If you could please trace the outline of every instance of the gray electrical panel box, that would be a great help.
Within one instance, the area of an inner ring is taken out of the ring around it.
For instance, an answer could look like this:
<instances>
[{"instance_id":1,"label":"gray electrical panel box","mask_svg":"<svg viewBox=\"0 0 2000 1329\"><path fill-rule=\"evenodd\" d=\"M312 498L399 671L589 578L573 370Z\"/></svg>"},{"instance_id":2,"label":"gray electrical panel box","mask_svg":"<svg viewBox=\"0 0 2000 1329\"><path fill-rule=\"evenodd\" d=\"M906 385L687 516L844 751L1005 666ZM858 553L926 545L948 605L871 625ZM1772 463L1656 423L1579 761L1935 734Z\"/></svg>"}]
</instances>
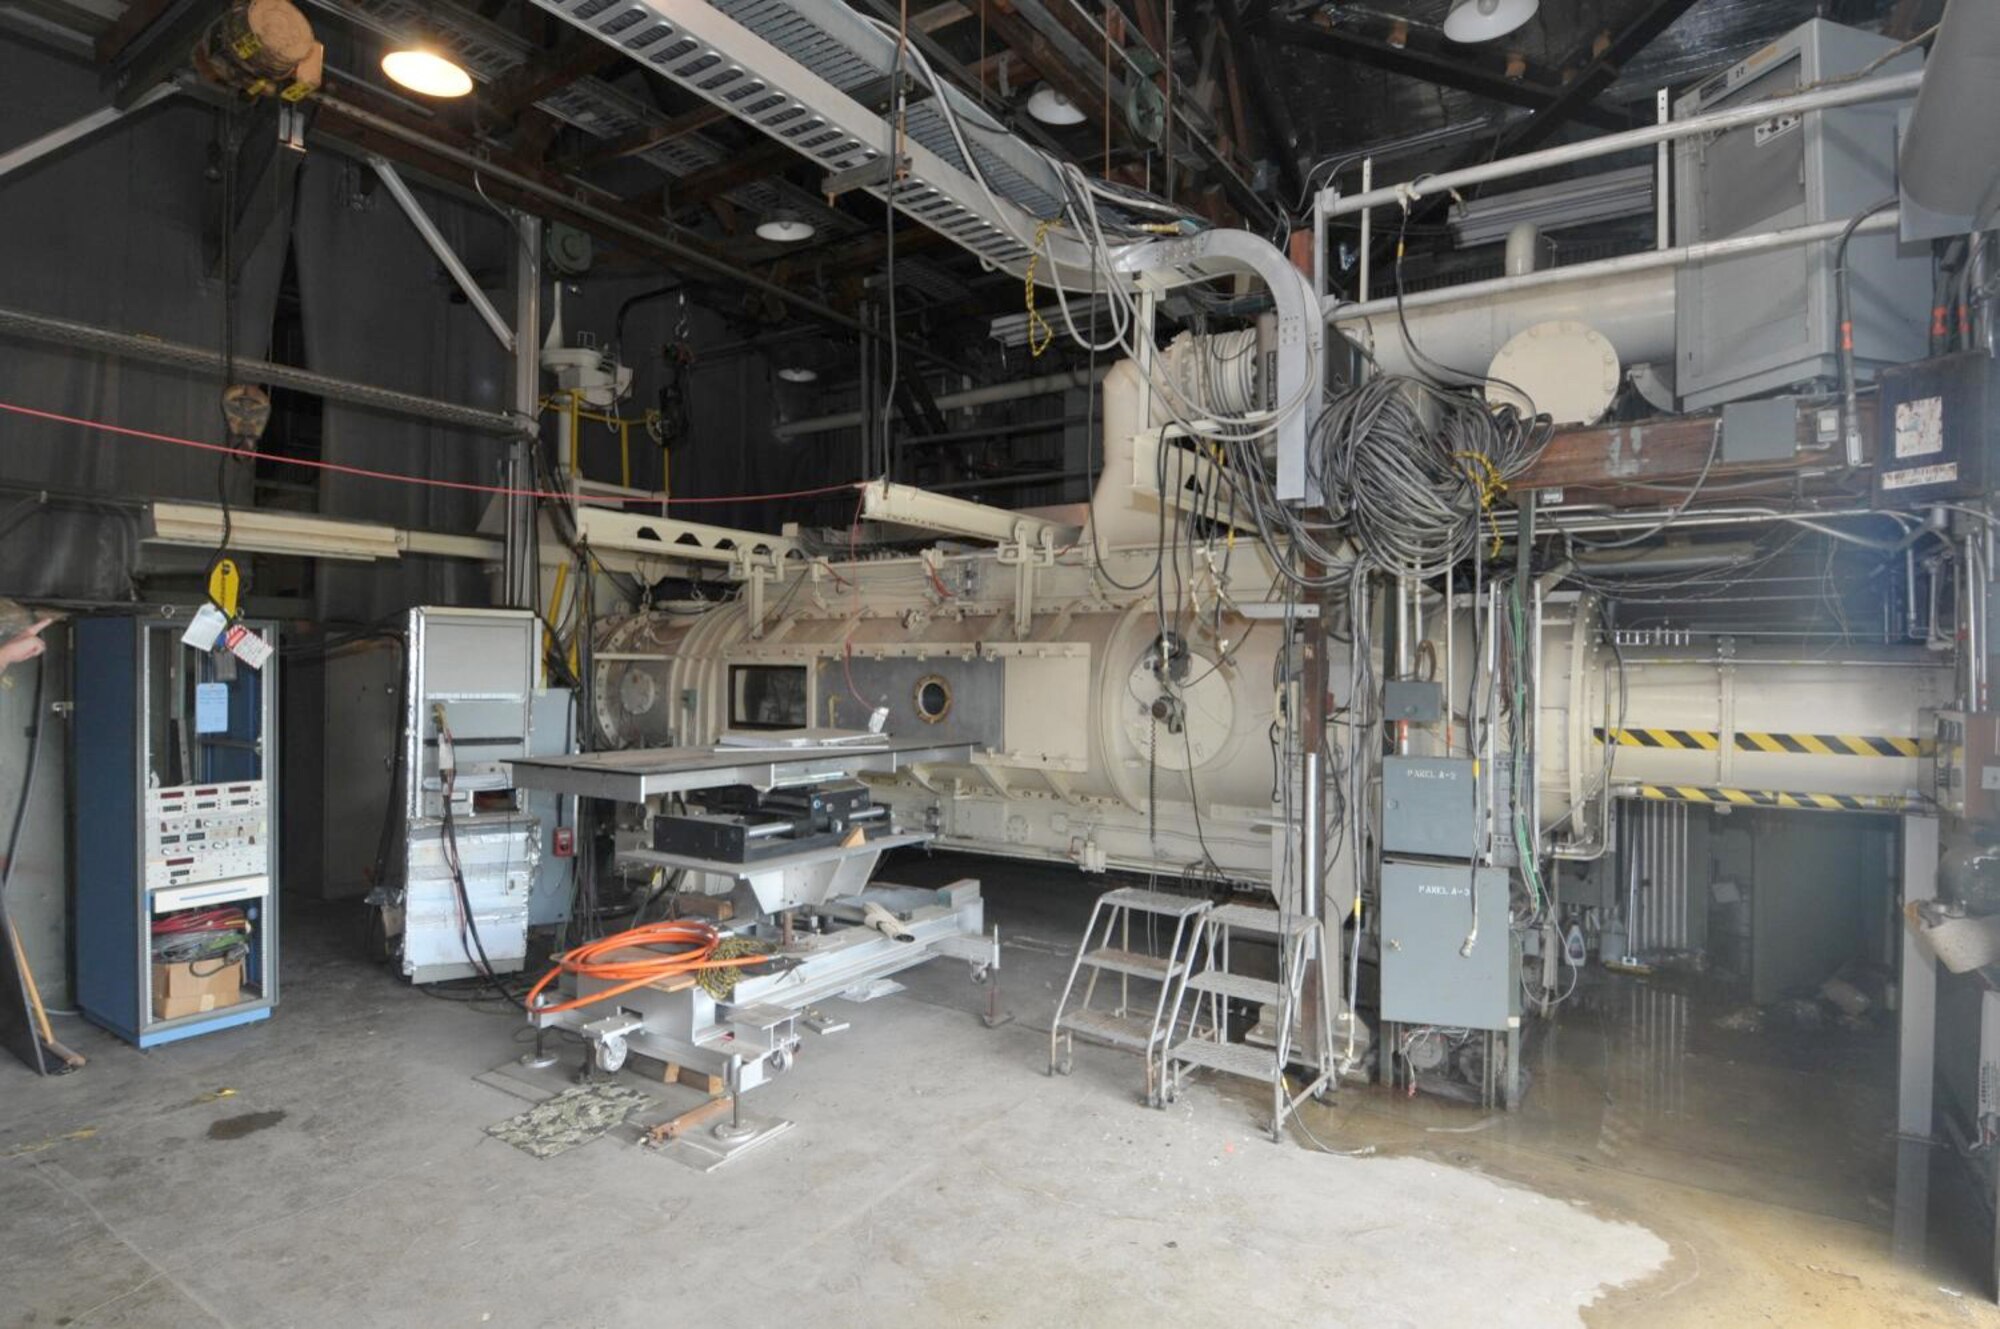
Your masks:
<instances>
[{"instance_id":1,"label":"gray electrical panel box","mask_svg":"<svg viewBox=\"0 0 2000 1329\"><path fill-rule=\"evenodd\" d=\"M1792 114L1678 141L1674 158L1675 243L1685 245L1845 219L1896 192L1897 124L1908 99ZM1834 240L1687 265L1677 276L1677 385L1684 409L1696 410L1838 375ZM1856 72L1895 45L1889 40L1817 18L1779 38L1733 67L1695 86L1674 103L1675 118L1742 106ZM1856 366L1865 376L1881 365L1919 359L1927 353L1930 264L1927 252L1903 257L1894 233L1857 237L1848 248ZM1884 65L1871 76L1884 77L1922 67L1914 50Z\"/></svg>"},{"instance_id":2,"label":"gray electrical panel box","mask_svg":"<svg viewBox=\"0 0 2000 1329\"><path fill-rule=\"evenodd\" d=\"M1390 853L1470 860L1480 849L1483 819L1477 806L1475 762L1462 758L1390 756L1383 759L1383 851Z\"/></svg>"},{"instance_id":3,"label":"gray electrical panel box","mask_svg":"<svg viewBox=\"0 0 2000 1329\"><path fill-rule=\"evenodd\" d=\"M1392 1023L1478 1029L1505 1029L1518 1025L1520 1014L1520 950L1509 926L1509 871L1497 868L1475 868L1461 865L1384 862L1381 871L1380 935L1381 939L1381 1018ZM1476 908L1478 929L1470 954L1462 954Z\"/></svg>"},{"instance_id":4,"label":"gray electrical panel box","mask_svg":"<svg viewBox=\"0 0 2000 1329\"><path fill-rule=\"evenodd\" d=\"M1390 722L1407 722L1422 725L1436 724L1442 717L1442 687L1438 682L1419 680L1396 680L1386 682L1383 687L1383 718Z\"/></svg>"}]
</instances>

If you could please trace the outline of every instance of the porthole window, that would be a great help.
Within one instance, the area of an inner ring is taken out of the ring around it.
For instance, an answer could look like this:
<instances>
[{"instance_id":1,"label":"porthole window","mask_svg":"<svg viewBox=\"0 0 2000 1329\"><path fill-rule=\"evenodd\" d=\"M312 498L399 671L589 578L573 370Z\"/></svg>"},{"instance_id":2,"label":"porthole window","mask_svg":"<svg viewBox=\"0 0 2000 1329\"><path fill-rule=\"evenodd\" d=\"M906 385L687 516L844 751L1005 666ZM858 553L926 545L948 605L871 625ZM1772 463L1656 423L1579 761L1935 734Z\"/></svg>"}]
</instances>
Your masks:
<instances>
[{"instance_id":1,"label":"porthole window","mask_svg":"<svg viewBox=\"0 0 2000 1329\"><path fill-rule=\"evenodd\" d=\"M946 718L952 708L953 694L950 685L943 677L934 674L923 677L915 686L913 694L913 705L919 719L928 724L937 724Z\"/></svg>"}]
</instances>

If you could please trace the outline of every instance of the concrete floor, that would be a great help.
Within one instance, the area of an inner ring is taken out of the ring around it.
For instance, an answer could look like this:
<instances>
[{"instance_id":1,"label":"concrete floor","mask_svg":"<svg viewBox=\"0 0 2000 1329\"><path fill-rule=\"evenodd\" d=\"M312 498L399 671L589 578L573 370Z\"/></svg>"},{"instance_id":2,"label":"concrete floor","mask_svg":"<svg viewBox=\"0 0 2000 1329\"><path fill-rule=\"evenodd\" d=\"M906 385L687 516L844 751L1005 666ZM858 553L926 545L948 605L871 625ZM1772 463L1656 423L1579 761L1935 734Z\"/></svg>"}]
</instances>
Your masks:
<instances>
[{"instance_id":1,"label":"concrete floor","mask_svg":"<svg viewBox=\"0 0 2000 1329\"><path fill-rule=\"evenodd\" d=\"M849 1031L808 1041L795 1068L748 1103L799 1123L790 1135L710 1176L636 1149L629 1128L551 1160L537 1160L483 1134L523 1102L474 1078L518 1054L523 1030L511 1009L431 1000L356 958L360 931L347 913L295 905L286 920L284 1004L272 1022L142 1054L67 1020L89 1068L41 1082L10 1060L0 1064L0 1325L607 1326L692 1320L715 1327L804 1315L823 1325L1076 1324L1997 1324L1973 1241L1939 1241L1926 1267L1888 1258L1896 1170L1880 1039L1792 1049L1714 1032L1710 1010L1659 985L1608 984L1585 993L1534 1051L1531 1100L1514 1118L1361 1089L1305 1119L1335 1156L1267 1140L1251 1097L1233 1084L1201 1084L1163 1113L1139 1106L1140 1066L1129 1054L1080 1048L1072 1077L1046 1078L1046 1024L1095 883L1065 872L942 858L901 864L885 876L915 883L979 874L1007 941L1003 1029L981 1027L984 994L950 961L907 975L908 993L853 1007ZM676 1087L648 1121L698 1100Z\"/></svg>"}]
</instances>

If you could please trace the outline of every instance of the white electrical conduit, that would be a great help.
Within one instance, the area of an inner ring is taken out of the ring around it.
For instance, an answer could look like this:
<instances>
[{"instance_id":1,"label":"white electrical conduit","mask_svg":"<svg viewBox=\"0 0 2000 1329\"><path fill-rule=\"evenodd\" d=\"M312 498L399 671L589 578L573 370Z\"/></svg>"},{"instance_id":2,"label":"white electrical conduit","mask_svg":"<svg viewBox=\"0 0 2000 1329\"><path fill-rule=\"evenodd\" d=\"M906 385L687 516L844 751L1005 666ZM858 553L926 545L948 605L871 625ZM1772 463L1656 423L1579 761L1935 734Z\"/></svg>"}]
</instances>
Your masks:
<instances>
[{"instance_id":1,"label":"white electrical conduit","mask_svg":"<svg viewBox=\"0 0 2000 1329\"><path fill-rule=\"evenodd\" d=\"M1112 368L1107 365L1095 369L1064 372L1011 383L999 384L939 395L934 400L941 411L952 411L1058 393L1087 387L1106 378ZM773 432L777 438L787 439L859 426L862 422L862 412L850 411L783 423L776 426Z\"/></svg>"},{"instance_id":2,"label":"white electrical conduit","mask_svg":"<svg viewBox=\"0 0 2000 1329\"><path fill-rule=\"evenodd\" d=\"M1344 198L1330 190L1320 194L1324 217L1338 217L1378 207L1402 204L1492 181L1725 129L1764 122L1780 116L1908 96L1920 88L1924 75L1919 71L1897 76L1833 85L1789 96L1767 99L1724 110L1612 134L1362 192Z\"/></svg>"},{"instance_id":3,"label":"white electrical conduit","mask_svg":"<svg viewBox=\"0 0 2000 1329\"><path fill-rule=\"evenodd\" d=\"M1440 305L1511 296L1523 292L1610 277L1654 271L1838 239L1850 222L1845 218L1810 225L1659 250L1650 250L1614 258L1407 294L1399 304L1405 312ZM1376 315L1396 313L1399 303L1395 297L1347 304L1329 295L1322 305L1329 322L1346 323ZM1896 230L1900 220L1899 210L1890 209L1861 221L1854 234L1865 235Z\"/></svg>"}]
</instances>

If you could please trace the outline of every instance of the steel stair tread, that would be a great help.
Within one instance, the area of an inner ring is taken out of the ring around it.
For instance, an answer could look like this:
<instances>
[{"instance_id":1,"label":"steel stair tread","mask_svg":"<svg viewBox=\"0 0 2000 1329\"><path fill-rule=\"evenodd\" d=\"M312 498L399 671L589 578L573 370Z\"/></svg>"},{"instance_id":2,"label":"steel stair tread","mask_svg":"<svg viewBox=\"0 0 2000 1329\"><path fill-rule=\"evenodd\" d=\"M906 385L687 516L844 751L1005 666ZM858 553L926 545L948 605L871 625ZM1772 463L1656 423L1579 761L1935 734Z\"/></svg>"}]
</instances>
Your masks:
<instances>
[{"instance_id":1,"label":"steel stair tread","mask_svg":"<svg viewBox=\"0 0 2000 1329\"><path fill-rule=\"evenodd\" d=\"M1230 998L1268 1004L1279 1003L1283 991L1276 982L1220 970L1210 969L1191 974L1186 982L1189 991L1218 994Z\"/></svg>"},{"instance_id":2,"label":"steel stair tread","mask_svg":"<svg viewBox=\"0 0 2000 1329\"><path fill-rule=\"evenodd\" d=\"M1163 982L1173 971L1173 965L1167 957L1151 955L1112 947L1103 947L1086 953L1082 960L1082 964L1102 970Z\"/></svg>"},{"instance_id":3,"label":"steel stair tread","mask_svg":"<svg viewBox=\"0 0 2000 1329\"><path fill-rule=\"evenodd\" d=\"M1208 922L1216 928L1227 927L1239 931L1260 933L1272 936L1296 936L1310 928L1314 920L1303 914L1286 915L1274 910L1239 904L1227 904L1212 909L1208 915Z\"/></svg>"},{"instance_id":4,"label":"steel stair tread","mask_svg":"<svg viewBox=\"0 0 2000 1329\"><path fill-rule=\"evenodd\" d=\"M1186 1039L1171 1048L1168 1054L1169 1062L1183 1062L1269 1083L1277 1074L1275 1050L1236 1043L1224 1043L1203 1039Z\"/></svg>"},{"instance_id":5,"label":"steel stair tread","mask_svg":"<svg viewBox=\"0 0 2000 1329\"><path fill-rule=\"evenodd\" d=\"M1100 897L1099 906L1103 908L1123 908L1135 911L1179 918L1184 918L1207 911L1210 907L1210 901L1203 897L1181 895L1135 887L1116 888Z\"/></svg>"},{"instance_id":6,"label":"steel stair tread","mask_svg":"<svg viewBox=\"0 0 2000 1329\"><path fill-rule=\"evenodd\" d=\"M1144 1050L1154 1042L1151 1024L1105 1011L1083 1009L1065 1013L1058 1020L1057 1027L1092 1040L1114 1046Z\"/></svg>"}]
</instances>

